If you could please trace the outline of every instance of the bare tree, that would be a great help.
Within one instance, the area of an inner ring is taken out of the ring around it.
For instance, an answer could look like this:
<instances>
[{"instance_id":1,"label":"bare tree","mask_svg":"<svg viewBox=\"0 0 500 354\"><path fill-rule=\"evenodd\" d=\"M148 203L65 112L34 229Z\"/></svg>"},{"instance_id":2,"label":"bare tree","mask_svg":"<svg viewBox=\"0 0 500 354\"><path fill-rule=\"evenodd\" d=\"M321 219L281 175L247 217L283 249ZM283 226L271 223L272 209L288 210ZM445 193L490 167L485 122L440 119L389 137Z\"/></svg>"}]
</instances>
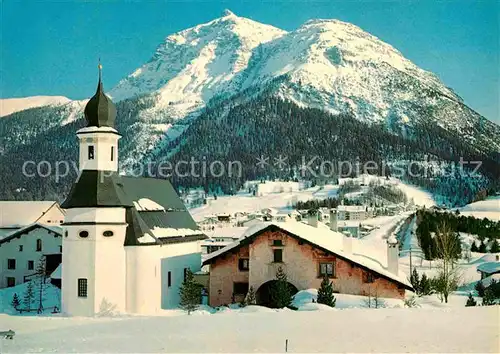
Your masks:
<instances>
[{"instance_id":1,"label":"bare tree","mask_svg":"<svg viewBox=\"0 0 500 354\"><path fill-rule=\"evenodd\" d=\"M439 266L439 270L437 278L434 281L434 286L439 295L441 301L447 303L449 294L457 288L459 283L461 280L461 276L456 266L456 262L461 252L460 242L458 236L452 231L450 226L443 221L438 227L435 238L438 255L441 259Z\"/></svg>"}]
</instances>

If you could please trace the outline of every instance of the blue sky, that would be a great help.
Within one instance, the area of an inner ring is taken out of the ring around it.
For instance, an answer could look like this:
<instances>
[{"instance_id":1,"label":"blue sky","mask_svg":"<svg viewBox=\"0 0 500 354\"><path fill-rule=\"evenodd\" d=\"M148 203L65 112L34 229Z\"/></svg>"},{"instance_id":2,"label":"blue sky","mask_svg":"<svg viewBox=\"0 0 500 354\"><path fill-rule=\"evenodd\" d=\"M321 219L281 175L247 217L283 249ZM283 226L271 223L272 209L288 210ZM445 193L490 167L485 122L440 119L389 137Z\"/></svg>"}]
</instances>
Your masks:
<instances>
[{"instance_id":1,"label":"blue sky","mask_svg":"<svg viewBox=\"0 0 500 354\"><path fill-rule=\"evenodd\" d=\"M150 58L158 44L169 34L221 16L224 9L228 8L238 15L291 31L312 18L334 18L353 23L392 45L420 67L436 73L445 84L453 89L473 108L491 120L500 123L499 104L500 69L499 2L495 0L481 0L359 1L353 0L331 1L220 1L216 2L192 0L178 1L70 1L0 0L1 16L0 98L38 95L61 95L76 99L89 97L95 89L97 57L103 60L105 86L107 90Z\"/></svg>"}]
</instances>

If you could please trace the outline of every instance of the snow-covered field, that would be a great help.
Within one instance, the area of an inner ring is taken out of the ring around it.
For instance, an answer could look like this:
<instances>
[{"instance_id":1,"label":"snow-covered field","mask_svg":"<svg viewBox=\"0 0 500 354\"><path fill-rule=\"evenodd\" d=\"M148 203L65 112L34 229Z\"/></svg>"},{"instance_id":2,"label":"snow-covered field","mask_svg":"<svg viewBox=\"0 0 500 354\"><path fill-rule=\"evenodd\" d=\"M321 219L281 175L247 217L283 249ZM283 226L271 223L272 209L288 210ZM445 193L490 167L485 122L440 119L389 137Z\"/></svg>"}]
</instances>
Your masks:
<instances>
[{"instance_id":1,"label":"snow-covered field","mask_svg":"<svg viewBox=\"0 0 500 354\"><path fill-rule=\"evenodd\" d=\"M459 209L461 214L465 216L472 216L476 218L487 218L493 220L500 221L500 196L493 196L495 197L490 197L485 200L472 203L465 206Z\"/></svg>"},{"instance_id":2,"label":"snow-covered field","mask_svg":"<svg viewBox=\"0 0 500 354\"><path fill-rule=\"evenodd\" d=\"M0 327L17 331L13 340L1 340L1 351L9 353L44 352L99 352L146 353L159 352L219 352L230 353L253 352L285 352L285 340L288 340L288 352L430 352L439 353L462 352L498 352L499 334L498 307L483 307L447 309L363 309L304 312L287 310L278 311L248 307L245 312L223 311L213 315L201 315L157 317L85 318L0 316Z\"/></svg>"}]
</instances>

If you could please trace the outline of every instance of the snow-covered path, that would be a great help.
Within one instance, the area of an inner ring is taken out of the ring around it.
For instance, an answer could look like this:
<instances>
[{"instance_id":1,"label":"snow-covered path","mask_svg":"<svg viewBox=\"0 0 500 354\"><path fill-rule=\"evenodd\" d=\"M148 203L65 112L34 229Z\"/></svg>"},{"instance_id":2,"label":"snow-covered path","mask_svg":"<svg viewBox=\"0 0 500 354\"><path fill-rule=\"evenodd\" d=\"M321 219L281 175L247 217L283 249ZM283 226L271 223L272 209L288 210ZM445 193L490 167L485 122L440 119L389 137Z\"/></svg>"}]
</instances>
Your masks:
<instances>
[{"instance_id":1,"label":"snow-covered path","mask_svg":"<svg viewBox=\"0 0 500 354\"><path fill-rule=\"evenodd\" d=\"M452 309L365 309L305 312L285 311L280 312L232 313L223 313L203 316L141 317L105 319L27 317L0 315L0 327L13 329L17 333L14 340L2 340L0 349L4 352L66 352L223 352L227 353L250 352L284 352L285 340L289 339L288 352L449 352L498 352L499 329L498 320L498 307L481 307L469 308L461 307Z\"/></svg>"}]
</instances>

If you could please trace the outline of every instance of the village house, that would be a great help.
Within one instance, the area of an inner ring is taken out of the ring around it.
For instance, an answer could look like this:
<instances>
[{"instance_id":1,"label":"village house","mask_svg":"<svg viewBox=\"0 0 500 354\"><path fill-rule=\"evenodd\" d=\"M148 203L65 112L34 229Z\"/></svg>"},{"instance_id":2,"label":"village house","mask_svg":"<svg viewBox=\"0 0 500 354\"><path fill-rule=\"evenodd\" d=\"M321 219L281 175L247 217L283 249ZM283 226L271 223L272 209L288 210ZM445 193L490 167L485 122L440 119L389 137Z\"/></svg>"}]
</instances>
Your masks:
<instances>
[{"instance_id":1,"label":"village house","mask_svg":"<svg viewBox=\"0 0 500 354\"><path fill-rule=\"evenodd\" d=\"M339 205L337 208L338 215L338 219L341 220L364 220L369 217L368 216L367 207L363 205Z\"/></svg>"},{"instance_id":2,"label":"village house","mask_svg":"<svg viewBox=\"0 0 500 354\"><path fill-rule=\"evenodd\" d=\"M61 262L62 229L60 225L64 219L64 213L57 203L53 201L0 201L0 288L15 286L28 280L35 274L37 265L42 259L46 264L47 272L54 270Z\"/></svg>"},{"instance_id":3,"label":"village house","mask_svg":"<svg viewBox=\"0 0 500 354\"><path fill-rule=\"evenodd\" d=\"M209 305L216 306L242 301L251 286L256 292L257 303L263 305L269 304L269 293L279 266L285 271L291 288L295 291L319 287L325 274L332 279L335 292L356 295L367 295L403 299L406 290L413 290L404 273L399 272L398 243L393 237L383 246L386 250L374 249L372 245L323 227L317 227L300 222L288 222L286 223L261 223L248 229L240 239L205 258L203 265L209 265Z\"/></svg>"}]
</instances>

